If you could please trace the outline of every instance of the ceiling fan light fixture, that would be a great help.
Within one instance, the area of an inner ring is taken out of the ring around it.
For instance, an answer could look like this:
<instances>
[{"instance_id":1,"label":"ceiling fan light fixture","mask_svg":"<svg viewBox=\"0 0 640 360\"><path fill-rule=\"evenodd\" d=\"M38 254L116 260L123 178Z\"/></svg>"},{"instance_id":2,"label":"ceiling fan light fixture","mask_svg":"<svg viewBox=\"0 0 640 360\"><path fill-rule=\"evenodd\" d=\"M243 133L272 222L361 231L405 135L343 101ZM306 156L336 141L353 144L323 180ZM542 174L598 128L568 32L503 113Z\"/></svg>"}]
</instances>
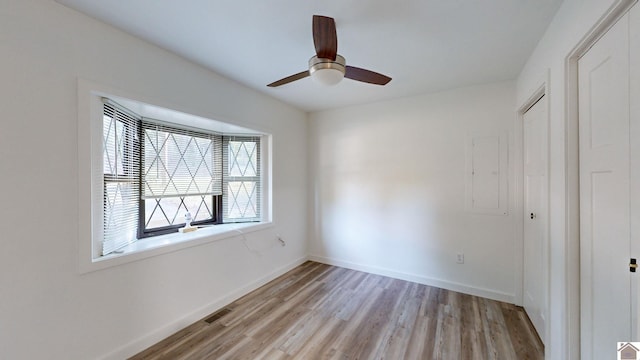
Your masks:
<instances>
[{"instance_id":1,"label":"ceiling fan light fixture","mask_svg":"<svg viewBox=\"0 0 640 360\"><path fill-rule=\"evenodd\" d=\"M308 69L281 79L267 85L269 87L278 87L310 76L317 82L326 85L334 85L338 83L345 77L360 82L378 85L385 85L392 79L388 76L365 69L352 66L346 66L345 58L337 54L337 38L335 22L333 18L314 14L312 24L313 37L316 54L309 60Z\"/></svg>"},{"instance_id":2,"label":"ceiling fan light fixture","mask_svg":"<svg viewBox=\"0 0 640 360\"><path fill-rule=\"evenodd\" d=\"M344 77L346 70L345 64L346 64L344 57L336 54L336 60L321 58L314 56L309 60L309 73L313 80L324 85L334 85L340 82Z\"/></svg>"}]
</instances>

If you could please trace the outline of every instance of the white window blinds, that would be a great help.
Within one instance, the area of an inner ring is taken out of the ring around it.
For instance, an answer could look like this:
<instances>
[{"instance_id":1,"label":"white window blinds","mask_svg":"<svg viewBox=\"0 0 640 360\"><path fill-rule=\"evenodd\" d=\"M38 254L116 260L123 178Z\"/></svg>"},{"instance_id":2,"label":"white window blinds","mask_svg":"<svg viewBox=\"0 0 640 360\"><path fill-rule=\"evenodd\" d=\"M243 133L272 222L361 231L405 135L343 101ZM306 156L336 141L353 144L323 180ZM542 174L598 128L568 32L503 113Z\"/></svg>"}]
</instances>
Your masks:
<instances>
[{"instance_id":1,"label":"white window blinds","mask_svg":"<svg viewBox=\"0 0 640 360\"><path fill-rule=\"evenodd\" d=\"M106 255L132 242L137 239L138 207L140 188L140 154L139 118L107 100L103 107L103 231L102 254Z\"/></svg>"}]
</instances>

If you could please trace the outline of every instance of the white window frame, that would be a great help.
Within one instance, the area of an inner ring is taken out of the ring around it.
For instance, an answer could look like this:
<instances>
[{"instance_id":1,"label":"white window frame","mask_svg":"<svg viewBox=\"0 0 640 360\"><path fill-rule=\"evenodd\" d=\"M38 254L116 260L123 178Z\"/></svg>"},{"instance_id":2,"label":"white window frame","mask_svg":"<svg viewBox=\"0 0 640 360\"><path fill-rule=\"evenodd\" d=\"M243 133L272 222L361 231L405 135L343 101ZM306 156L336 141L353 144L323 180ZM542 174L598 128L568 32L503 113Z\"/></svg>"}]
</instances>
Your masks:
<instances>
[{"instance_id":1,"label":"white window frame","mask_svg":"<svg viewBox=\"0 0 640 360\"><path fill-rule=\"evenodd\" d=\"M229 238L238 237L242 234L267 229L273 227L272 218L271 159L272 135L263 129L256 129L256 125L250 125L212 120L208 117L203 117L172 109L160 102L125 93L101 84L83 79L78 79L78 146L79 236L78 240L79 260L79 273L85 273L123 264L183 249ZM175 233L142 239L122 249L122 253L101 256L103 217L103 198L102 137L103 97L140 106L139 110L163 113L163 120L185 126L200 127L225 134L243 134L261 137L260 148L262 154L260 166L262 191L260 195L261 217L260 222L224 224L212 226L189 233Z\"/></svg>"}]
</instances>

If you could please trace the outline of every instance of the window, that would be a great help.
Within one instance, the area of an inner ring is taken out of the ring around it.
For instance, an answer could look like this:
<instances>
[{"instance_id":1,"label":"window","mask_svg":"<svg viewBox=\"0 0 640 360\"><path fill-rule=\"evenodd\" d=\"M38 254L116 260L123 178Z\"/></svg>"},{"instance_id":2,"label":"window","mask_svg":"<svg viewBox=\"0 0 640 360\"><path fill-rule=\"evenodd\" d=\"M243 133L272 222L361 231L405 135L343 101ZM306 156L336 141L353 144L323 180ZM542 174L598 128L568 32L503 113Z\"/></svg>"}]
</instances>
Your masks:
<instances>
[{"instance_id":1,"label":"window","mask_svg":"<svg viewBox=\"0 0 640 360\"><path fill-rule=\"evenodd\" d=\"M190 212L193 225L213 225L227 223L254 222L261 221L261 139L260 135L244 134L237 136L229 136L219 132L193 128L183 125L145 118L110 100L104 99L102 122L103 204L103 230L101 255L107 255L140 239L175 232L185 225L185 213Z\"/></svg>"},{"instance_id":2,"label":"window","mask_svg":"<svg viewBox=\"0 0 640 360\"><path fill-rule=\"evenodd\" d=\"M108 254L136 240L138 217L137 209L140 190L139 159L140 161L139 121L135 116L115 106L105 103L104 107L103 124L103 231L102 254Z\"/></svg>"},{"instance_id":3,"label":"window","mask_svg":"<svg viewBox=\"0 0 640 360\"><path fill-rule=\"evenodd\" d=\"M192 217L194 225L218 223L218 210L222 193L221 135L180 129L142 120L143 143L142 170L142 189L140 215L139 237L143 237L172 232L185 224L184 216L188 211Z\"/></svg>"},{"instance_id":4,"label":"window","mask_svg":"<svg viewBox=\"0 0 640 360\"><path fill-rule=\"evenodd\" d=\"M260 218L260 141L258 137L233 137L224 137L223 145L224 193L223 199L224 217L224 222L238 222L255 221Z\"/></svg>"}]
</instances>

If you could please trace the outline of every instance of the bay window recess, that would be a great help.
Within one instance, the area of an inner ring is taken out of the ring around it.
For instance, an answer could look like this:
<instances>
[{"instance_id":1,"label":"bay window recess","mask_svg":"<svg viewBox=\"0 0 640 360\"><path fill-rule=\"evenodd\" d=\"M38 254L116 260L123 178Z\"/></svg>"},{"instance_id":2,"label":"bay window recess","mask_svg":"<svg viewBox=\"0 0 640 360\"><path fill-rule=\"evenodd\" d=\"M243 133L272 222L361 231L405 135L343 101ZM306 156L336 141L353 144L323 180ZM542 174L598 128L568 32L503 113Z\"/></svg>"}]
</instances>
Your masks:
<instances>
[{"instance_id":1,"label":"bay window recess","mask_svg":"<svg viewBox=\"0 0 640 360\"><path fill-rule=\"evenodd\" d=\"M240 136L230 136L219 133L142 117L110 100L103 98L103 231L101 255L107 255L140 239L175 232L185 225L185 213L190 212L193 225L212 225L228 223L261 221L261 135L244 134Z\"/></svg>"}]
</instances>

